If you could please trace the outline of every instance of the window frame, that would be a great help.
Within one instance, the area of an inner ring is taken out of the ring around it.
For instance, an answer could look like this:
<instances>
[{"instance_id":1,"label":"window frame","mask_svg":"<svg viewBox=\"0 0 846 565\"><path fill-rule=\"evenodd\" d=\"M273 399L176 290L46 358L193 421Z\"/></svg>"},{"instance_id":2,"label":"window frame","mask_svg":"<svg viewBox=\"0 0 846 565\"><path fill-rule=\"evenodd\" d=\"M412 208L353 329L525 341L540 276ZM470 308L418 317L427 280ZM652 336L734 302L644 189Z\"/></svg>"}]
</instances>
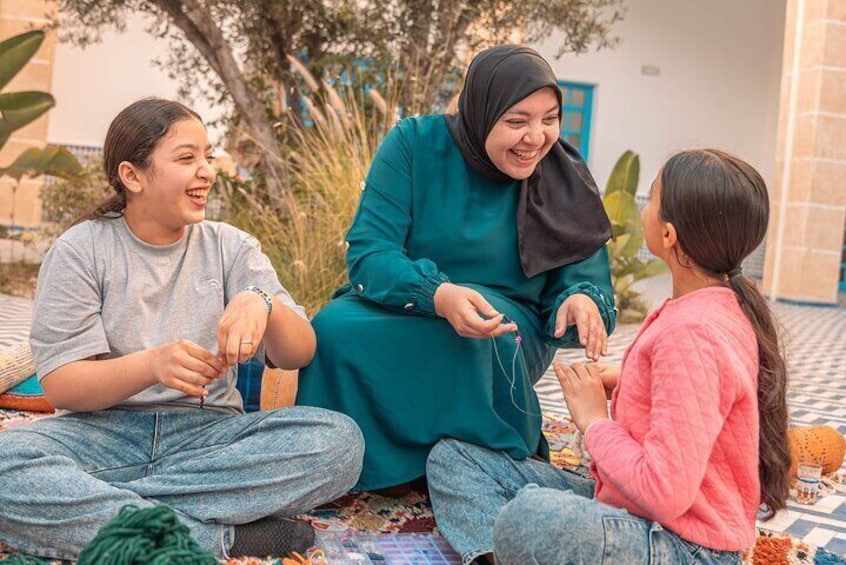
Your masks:
<instances>
[{"instance_id":1,"label":"window frame","mask_svg":"<svg viewBox=\"0 0 846 565\"><path fill-rule=\"evenodd\" d=\"M569 142L568 135L580 134L580 143L577 149L585 161L589 159L594 94L595 84L564 80L557 80L557 86L562 90L561 123L560 135ZM582 127L577 131L569 128L570 115L578 110L582 116ZM580 91L584 93L584 99L582 105L578 106L574 105L571 99L573 91ZM563 88L568 90L566 98L565 99Z\"/></svg>"}]
</instances>

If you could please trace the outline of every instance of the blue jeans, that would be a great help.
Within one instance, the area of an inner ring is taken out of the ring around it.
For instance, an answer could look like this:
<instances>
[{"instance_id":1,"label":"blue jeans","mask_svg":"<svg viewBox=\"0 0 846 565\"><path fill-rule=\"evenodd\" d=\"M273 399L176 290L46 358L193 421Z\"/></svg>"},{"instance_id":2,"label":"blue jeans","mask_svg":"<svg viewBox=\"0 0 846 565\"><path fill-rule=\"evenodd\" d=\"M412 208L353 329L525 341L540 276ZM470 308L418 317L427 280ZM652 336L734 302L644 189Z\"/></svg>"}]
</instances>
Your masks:
<instances>
[{"instance_id":1,"label":"blue jeans","mask_svg":"<svg viewBox=\"0 0 846 565\"><path fill-rule=\"evenodd\" d=\"M344 415L316 408L294 407L237 416L208 410L180 410L153 412L111 410L54 417L0 433L0 541L23 552L53 558L74 559L103 526L127 503L144 508L160 503L173 508L202 548L223 559L234 542L235 526L271 515L294 515L343 495L358 479L363 455L363 438L355 423Z\"/></svg>"},{"instance_id":2,"label":"blue jeans","mask_svg":"<svg viewBox=\"0 0 846 565\"><path fill-rule=\"evenodd\" d=\"M507 564L641 564L660 565L691 564L741 564L741 553L711 550L683 539L654 522L630 514L626 511L593 500L594 482L536 459L515 460L500 452L454 440L442 440L433 448L427 463L428 483L438 529L461 556L465 564L484 554L495 553L497 563Z\"/></svg>"}]
</instances>

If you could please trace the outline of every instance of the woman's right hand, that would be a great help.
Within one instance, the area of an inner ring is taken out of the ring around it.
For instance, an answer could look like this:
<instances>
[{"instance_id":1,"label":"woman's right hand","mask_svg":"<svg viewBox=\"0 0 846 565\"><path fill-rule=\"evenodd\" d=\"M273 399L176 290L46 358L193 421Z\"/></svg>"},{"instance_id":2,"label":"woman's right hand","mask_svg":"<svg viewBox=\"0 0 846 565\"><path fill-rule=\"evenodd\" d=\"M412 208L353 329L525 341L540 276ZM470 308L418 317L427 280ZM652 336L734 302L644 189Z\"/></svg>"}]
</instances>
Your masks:
<instances>
[{"instance_id":1,"label":"woman's right hand","mask_svg":"<svg viewBox=\"0 0 846 565\"><path fill-rule=\"evenodd\" d=\"M181 339L156 348L153 358L152 371L157 381L169 388L181 391L191 396L202 396L206 393L204 387L212 383L226 371L227 367L222 359L189 340Z\"/></svg>"},{"instance_id":2,"label":"woman's right hand","mask_svg":"<svg viewBox=\"0 0 846 565\"><path fill-rule=\"evenodd\" d=\"M446 319L461 337L482 338L495 337L508 333L517 331L517 325L512 322L502 324L503 316L478 292L470 288L450 283L442 283L437 289L434 295L434 303L436 314Z\"/></svg>"}]
</instances>

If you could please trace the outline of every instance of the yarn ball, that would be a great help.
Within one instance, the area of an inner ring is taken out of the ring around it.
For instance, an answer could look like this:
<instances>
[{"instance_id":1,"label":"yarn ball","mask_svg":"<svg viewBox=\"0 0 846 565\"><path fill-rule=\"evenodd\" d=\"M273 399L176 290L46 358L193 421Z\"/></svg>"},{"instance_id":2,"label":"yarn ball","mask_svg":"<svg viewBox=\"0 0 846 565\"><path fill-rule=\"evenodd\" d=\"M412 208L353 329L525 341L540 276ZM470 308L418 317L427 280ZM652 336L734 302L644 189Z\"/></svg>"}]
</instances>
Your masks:
<instances>
[{"instance_id":1,"label":"yarn ball","mask_svg":"<svg viewBox=\"0 0 846 565\"><path fill-rule=\"evenodd\" d=\"M77 563L83 565L217 565L218 561L211 553L203 551L191 536L188 528L180 522L175 512L167 506L161 505L144 508L129 505L123 507L116 516L100 529L94 539L82 550Z\"/></svg>"},{"instance_id":2,"label":"yarn ball","mask_svg":"<svg viewBox=\"0 0 846 565\"><path fill-rule=\"evenodd\" d=\"M835 472L842 466L846 452L846 438L835 429L826 425L803 427L792 427L787 430L791 453L791 464L790 475L796 477L798 463L815 463L822 466L823 475Z\"/></svg>"},{"instance_id":3,"label":"yarn ball","mask_svg":"<svg viewBox=\"0 0 846 565\"><path fill-rule=\"evenodd\" d=\"M48 559L19 553L15 553L0 562L4 565L49 565L53 562Z\"/></svg>"}]
</instances>

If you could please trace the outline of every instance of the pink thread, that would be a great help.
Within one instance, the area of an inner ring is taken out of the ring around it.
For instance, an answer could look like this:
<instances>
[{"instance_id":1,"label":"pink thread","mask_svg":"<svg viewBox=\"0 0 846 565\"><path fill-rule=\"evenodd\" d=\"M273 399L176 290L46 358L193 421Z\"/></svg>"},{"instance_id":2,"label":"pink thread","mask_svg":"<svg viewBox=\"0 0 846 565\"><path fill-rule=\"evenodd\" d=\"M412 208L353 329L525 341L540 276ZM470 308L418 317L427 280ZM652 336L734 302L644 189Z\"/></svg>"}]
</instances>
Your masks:
<instances>
[{"instance_id":1,"label":"pink thread","mask_svg":"<svg viewBox=\"0 0 846 565\"><path fill-rule=\"evenodd\" d=\"M530 416L541 416L541 414L536 414L522 409L517 403L514 397L514 392L516 388L516 365L520 350L522 339L520 334L516 333L514 340L516 346L512 359L510 376L506 370L501 359L496 342L496 338L491 337L493 349L498 365L510 386L510 394L512 405L520 412Z\"/></svg>"}]
</instances>

